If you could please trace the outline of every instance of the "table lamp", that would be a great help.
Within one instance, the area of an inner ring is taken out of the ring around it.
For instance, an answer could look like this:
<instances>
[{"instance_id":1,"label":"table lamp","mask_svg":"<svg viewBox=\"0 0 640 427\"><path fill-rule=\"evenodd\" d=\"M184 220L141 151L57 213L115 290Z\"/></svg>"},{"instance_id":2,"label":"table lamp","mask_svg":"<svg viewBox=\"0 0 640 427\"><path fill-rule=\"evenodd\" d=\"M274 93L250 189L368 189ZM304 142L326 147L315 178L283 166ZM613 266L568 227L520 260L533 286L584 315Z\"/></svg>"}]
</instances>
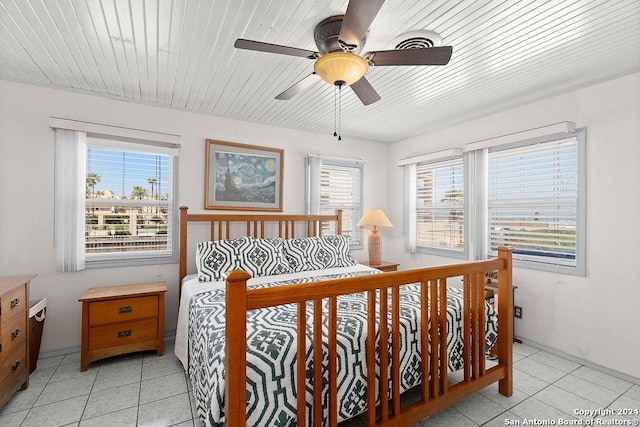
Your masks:
<instances>
[{"instance_id":1,"label":"table lamp","mask_svg":"<svg viewBox=\"0 0 640 427\"><path fill-rule=\"evenodd\" d=\"M381 237L378 232L377 227L394 227L381 209L369 209L362 217L357 224L357 226L362 227L373 226L372 231L368 238L368 242L369 264L372 266L376 266L381 265L382 259L382 244Z\"/></svg>"}]
</instances>

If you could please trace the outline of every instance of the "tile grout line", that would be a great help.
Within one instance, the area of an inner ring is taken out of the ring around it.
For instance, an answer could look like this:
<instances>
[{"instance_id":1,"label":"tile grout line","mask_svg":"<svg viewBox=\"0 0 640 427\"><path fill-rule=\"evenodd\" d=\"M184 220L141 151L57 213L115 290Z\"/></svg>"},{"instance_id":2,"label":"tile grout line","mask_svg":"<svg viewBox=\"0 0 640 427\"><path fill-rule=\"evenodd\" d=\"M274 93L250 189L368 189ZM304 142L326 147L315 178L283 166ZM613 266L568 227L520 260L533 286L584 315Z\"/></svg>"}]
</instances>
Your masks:
<instances>
[{"instance_id":1,"label":"tile grout line","mask_svg":"<svg viewBox=\"0 0 640 427\"><path fill-rule=\"evenodd\" d=\"M62 360L64 360L64 356L55 368L54 371L49 379L48 378L42 389L38 395L34 400L30 407L26 409L27 413L24 418L19 425L23 425L27 419L29 415L34 408L36 403L41 396L44 391L57 371L62 365Z\"/></svg>"},{"instance_id":2,"label":"tile grout line","mask_svg":"<svg viewBox=\"0 0 640 427\"><path fill-rule=\"evenodd\" d=\"M80 413L80 418L78 421L78 426L82 422L84 414L85 413L94 388L99 374L102 367L102 363L100 363L95 376L90 390L89 391L84 407L81 414Z\"/></svg>"},{"instance_id":3,"label":"tile grout line","mask_svg":"<svg viewBox=\"0 0 640 427\"><path fill-rule=\"evenodd\" d=\"M144 369L144 355L141 360L141 365L139 377L139 384L138 397L136 414L135 418L136 426L139 424L140 412L140 406L142 390L142 381Z\"/></svg>"}]
</instances>

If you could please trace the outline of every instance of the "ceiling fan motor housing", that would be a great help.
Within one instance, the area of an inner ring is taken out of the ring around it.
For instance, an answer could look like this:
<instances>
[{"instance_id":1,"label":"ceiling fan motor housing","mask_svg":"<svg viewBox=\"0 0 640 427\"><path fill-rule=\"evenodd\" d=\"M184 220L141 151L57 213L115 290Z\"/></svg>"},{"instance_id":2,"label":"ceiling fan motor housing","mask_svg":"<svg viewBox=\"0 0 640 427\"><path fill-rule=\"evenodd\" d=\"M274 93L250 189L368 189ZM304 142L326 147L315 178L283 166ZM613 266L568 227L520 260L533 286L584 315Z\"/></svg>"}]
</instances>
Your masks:
<instances>
[{"instance_id":1,"label":"ceiling fan motor housing","mask_svg":"<svg viewBox=\"0 0 640 427\"><path fill-rule=\"evenodd\" d=\"M344 16L345 15L335 15L325 19L318 23L314 30L314 39L319 52L323 55L332 52L343 52L344 48L339 41L339 36ZM356 54L360 53L366 41L366 35L361 41L357 47L352 47L348 50Z\"/></svg>"}]
</instances>

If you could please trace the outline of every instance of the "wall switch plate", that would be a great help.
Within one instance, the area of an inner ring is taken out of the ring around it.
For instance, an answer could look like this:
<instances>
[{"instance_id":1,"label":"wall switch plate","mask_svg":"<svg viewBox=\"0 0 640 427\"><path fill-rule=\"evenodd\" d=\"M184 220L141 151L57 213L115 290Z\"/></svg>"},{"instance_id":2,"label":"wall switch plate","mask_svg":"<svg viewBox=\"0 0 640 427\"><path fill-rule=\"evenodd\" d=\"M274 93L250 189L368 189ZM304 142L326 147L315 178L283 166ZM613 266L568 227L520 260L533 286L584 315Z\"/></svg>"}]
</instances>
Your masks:
<instances>
[{"instance_id":1,"label":"wall switch plate","mask_svg":"<svg viewBox=\"0 0 640 427\"><path fill-rule=\"evenodd\" d=\"M514 306L514 317L520 319L522 319L522 307L518 306Z\"/></svg>"}]
</instances>

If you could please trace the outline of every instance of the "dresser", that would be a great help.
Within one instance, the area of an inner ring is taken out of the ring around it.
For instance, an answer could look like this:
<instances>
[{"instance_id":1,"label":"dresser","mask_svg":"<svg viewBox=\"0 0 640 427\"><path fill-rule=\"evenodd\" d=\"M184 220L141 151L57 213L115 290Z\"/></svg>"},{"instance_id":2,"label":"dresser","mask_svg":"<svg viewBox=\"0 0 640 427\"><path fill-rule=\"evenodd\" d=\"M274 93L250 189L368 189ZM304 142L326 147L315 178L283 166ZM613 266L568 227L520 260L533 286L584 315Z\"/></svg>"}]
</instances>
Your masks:
<instances>
[{"instance_id":1,"label":"dresser","mask_svg":"<svg viewBox=\"0 0 640 427\"><path fill-rule=\"evenodd\" d=\"M79 299L82 303L82 332L81 355L81 371L86 371L90 362L113 356L133 352L149 350L155 350L159 356L163 354L164 314L164 301L167 288L166 282L154 282L137 284L90 288Z\"/></svg>"},{"instance_id":2,"label":"dresser","mask_svg":"<svg viewBox=\"0 0 640 427\"><path fill-rule=\"evenodd\" d=\"M29 284L36 274L0 277L0 409L4 406L18 389L28 389L28 371L29 363L28 341Z\"/></svg>"}]
</instances>

